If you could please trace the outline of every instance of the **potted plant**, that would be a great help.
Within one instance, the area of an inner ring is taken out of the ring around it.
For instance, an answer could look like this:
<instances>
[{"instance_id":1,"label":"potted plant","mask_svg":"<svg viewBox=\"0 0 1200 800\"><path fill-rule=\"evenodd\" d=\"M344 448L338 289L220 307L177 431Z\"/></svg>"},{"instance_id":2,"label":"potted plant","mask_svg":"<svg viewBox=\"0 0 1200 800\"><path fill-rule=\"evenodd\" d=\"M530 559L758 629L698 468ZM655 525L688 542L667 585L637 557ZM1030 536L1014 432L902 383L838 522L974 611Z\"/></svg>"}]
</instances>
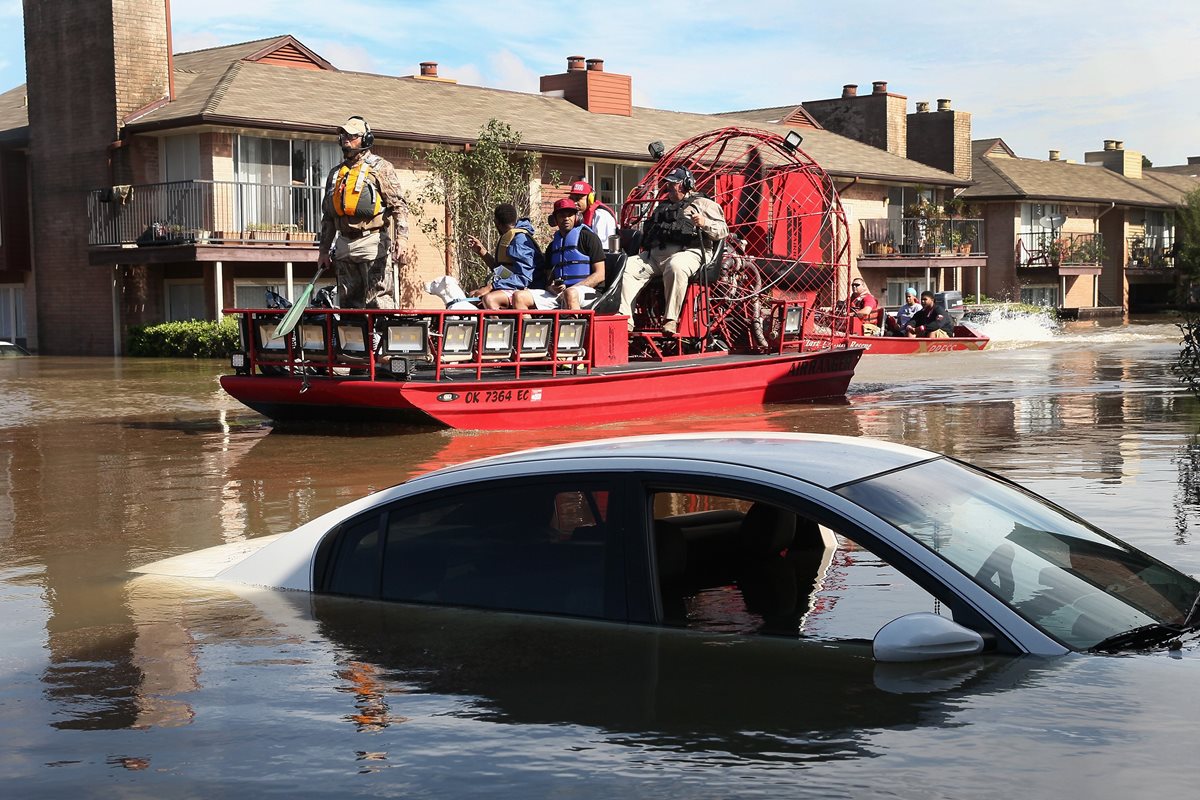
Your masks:
<instances>
[{"instance_id":1,"label":"potted plant","mask_svg":"<svg viewBox=\"0 0 1200 800\"><path fill-rule=\"evenodd\" d=\"M965 215L966 202L960 197L952 197L944 203L944 207L945 213L948 218L954 219Z\"/></svg>"},{"instance_id":2,"label":"potted plant","mask_svg":"<svg viewBox=\"0 0 1200 800\"><path fill-rule=\"evenodd\" d=\"M1069 248L1069 242L1065 239L1059 238L1049 241L1046 248L1046 255L1051 265L1055 267L1060 266L1064 257L1067 253Z\"/></svg>"}]
</instances>

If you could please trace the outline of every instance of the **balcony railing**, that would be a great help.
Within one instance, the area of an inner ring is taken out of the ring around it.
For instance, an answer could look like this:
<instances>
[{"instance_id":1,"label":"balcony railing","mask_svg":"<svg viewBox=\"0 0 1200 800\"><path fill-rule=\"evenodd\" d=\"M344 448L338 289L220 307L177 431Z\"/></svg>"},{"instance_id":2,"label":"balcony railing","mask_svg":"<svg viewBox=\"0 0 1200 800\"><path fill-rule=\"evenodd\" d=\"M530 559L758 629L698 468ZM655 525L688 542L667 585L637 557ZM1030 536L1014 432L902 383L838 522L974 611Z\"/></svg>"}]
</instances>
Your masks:
<instances>
[{"instance_id":1,"label":"balcony railing","mask_svg":"<svg viewBox=\"0 0 1200 800\"><path fill-rule=\"evenodd\" d=\"M1127 240L1129 255L1127 267L1131 269L1169 269L1175 267L1173 235L1167 234L1132 237Z\"/></svg>"},{"instance_id":2,"label":"balcony railing","mask_svg":"<svg viewBox=\"0 0 1200 800\"><path fill-rule=\"evenodd\" d=\"M191 180L93 190L88 197L89 245L156 245L258 241L273 243L292 241L314 241L319 224L322 187L247 183L224 181Z\"/></svg>"},{"instance_id":3,"label":"balcony railing","mask_svg":"<svg viewBox=\"0 0 1200 800\"><path fill-rule=\"evenodd\" d=\"M912 255L980 255L985 253L983 219L972 219L946 218L933 220L922 218L903 218L899 219L866 219L862 221L863 246L862 251L864 257L890 257Z\"/></svg>"},{"instance_id":4,"label":"balcony railing","mask_svg":"<svg viewBox=\"0 0 1200 800\"><path fill-rule=\"evenodd\" d=\"M1104 250L1103 236L1098 233L1065 233L1047 230L1019 234L1016 246L1016 264L1021 267L1102 266Z\"/></svg>"}]
</instances>

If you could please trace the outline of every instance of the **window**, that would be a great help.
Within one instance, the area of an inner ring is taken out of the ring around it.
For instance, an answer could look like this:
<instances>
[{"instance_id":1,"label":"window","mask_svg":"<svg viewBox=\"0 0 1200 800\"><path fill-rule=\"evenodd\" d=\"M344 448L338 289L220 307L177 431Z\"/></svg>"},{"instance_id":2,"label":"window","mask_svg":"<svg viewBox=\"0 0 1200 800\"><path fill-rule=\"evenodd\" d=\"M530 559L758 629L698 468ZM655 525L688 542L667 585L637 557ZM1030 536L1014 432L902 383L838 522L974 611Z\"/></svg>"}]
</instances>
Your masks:
<instances>
[{"instance_id":1,"label":"window","mask_svg":"<svg viewBox=\"0 0 1200 800\"><path fill-rule=\"evenodd\" d=\"M1025 491L973 469L940 458L844 486L838 492L882 517L973 579L1047 633L1072 647L1085 649L1117 633L1155 623L1182 624L1197 593L1197 582L1159 563Z\"/></svg>"},{"instance_id":2,"label":"window","mask_svg":"<svg viewBox=\"0 0 1200 800\"><path fill-rule=\"evenodd\" d=\"M653 495L656 574L664 624L712 632L755 633L834 640L871 639L883 625L908 612L941 610L935 598L891 566L825 526L785 508L763 501L687 491L659 491Z\"/></svg>"},{"instance_id":3,"label":"window","mask_svg":"<svg viewBox=\"0 0 1200 800\"><path fill-rule=\"evenodd\" d=\"M274 280L264 282L238 281L235 285L234 308L266 308L266 290L270 289L286 297L286 283ZM327 279L317 281L315 291L327 287L335 286L335 281ZM303 284L299 284L294 292L298 295L303 288Z\"/></svg>"},{"instance_id":4,"label":"window","mask_svg":"<svg viewBox=\"0 0 1200 800\"><path fill-rule=\"evenodd\" d=\"M597 199L609 206L619 218L621 206L631 190L642 180L649 171L648 167L625 165L607 162L589 162L587 166L587 179L596 191Z\"/></svg>"},{"instance_id":5,"label":"window","mask_svg":"<svg viewBox=\"0 0 1200 800\"><path fill-rule=\"evenodd\" d=\"M622 530L613 515L613 484L593 477L567 478L556 476L536 482L516 483L509 481L439 496L436 501L402 502L352 521L322 546L316 571L327 592L391 600L625 620L625 599Z\"/></svg>"},{"instance_id":6,"label":"window","mask_svg":"<svg viewBox=\"0 0 1200 800\"><path fill-rule=\"evenodd\" d=\"M198 133L163 137L161 141L162 179L167 182L196 180L200 178L200 150Z\"/></svg>"},{"instance_id":7,"label":"window","mask_svg":"<svg viewBox=\"0 0 1200 800\"><path fill-rule=\"evenodd\" d=\"M903 304L905 291L910 288L915 289L919 299L920 293L927 290L936 292L935 284L926 284L924 278L887 278L886 297L881 300L886 306L897 307Z\"/></svg>"},{"instance_id":8,"label":"window","mask_svg":"<svg viewBox=\"0 0 1200 800\"><path fill-rule=\"evenodd\" d=\"M246 226L295 226L300 230L315 231L320 218L321 189L308 187L322 187L329 170L342 160L341 151L335 142L311 140L291 140L246 136L238 136L235 157L235 169L239 186L238 203Z\"/></svg>"},{"instance_id":9,"label":"window","mask_svg":"<svg viewBox=\"0 0 1200 800\"><path fill-rule=\"evenodd\" d=\"M19 344L24 344L26 337L24 313L23 285L19 284L0 285L0 339Z\"/></svg>"},{"instance_id":10,"label":"window","mask_svg":"<svg viewBox=\"0 0 1200 800\"><path fill-rule=\"evenodd\" d=\"M200 320L207 319L204 286L202 282L181 282L169 281L165 283L166 299L166 317L168 321Z\"/></svg>"},{"instance_id":11,"label":"window","mask_svg":"<svg viewBox=\"0 0 1200 800\"><path fill-rule=\"evenodd\" d=\"M1051 285L1028 285L1021 287L1021 302L1025 304L1052 307L1058 307L1058 287Z\"/></svg>"}]
</instances>

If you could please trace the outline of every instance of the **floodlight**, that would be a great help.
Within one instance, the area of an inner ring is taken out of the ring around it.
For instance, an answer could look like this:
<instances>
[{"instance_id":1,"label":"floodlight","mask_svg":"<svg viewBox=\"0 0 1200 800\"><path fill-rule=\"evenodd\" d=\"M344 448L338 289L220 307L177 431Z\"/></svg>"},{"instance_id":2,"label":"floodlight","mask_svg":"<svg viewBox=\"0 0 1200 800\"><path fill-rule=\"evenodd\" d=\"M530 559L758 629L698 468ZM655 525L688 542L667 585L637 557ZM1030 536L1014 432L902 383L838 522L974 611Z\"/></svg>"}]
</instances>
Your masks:
<instances>
[{"instance_id":1,"label":"floodlight","mask_svg":"<svg viewBox=\"0 0 1200 800\"><path fill-rule=\"evenodd\" d=\"M523 328L520 352L522 357L536 359L548 356L550 335L553 325L552 319L536 319L524 323Z\"/></svg>"},{"instance_id":2,"label":"floodlight","mask_svg":"<svg viewBox=\"0 0 1200 800\"><path fill-rule=\"evenodd\" d=\"M803 312L803 308L798 306L787 307L784 328L784 335L791 335L799 334L801 330Z\"/></svg>"},{"instance_id":3,"label":"floodlight","mask_svg":"<svg viewBox=\"0 0 1200 800\"><path fill-rule=\"evenodd\" d=\"M657 140L648 144L648 152L656 162L664 156L666 151L663 142Z\"/></svg>"},{"instance_id":4,"label":"floodlight","mask_svg":"<svg viewBox=\"0 0 1200 800\"><path fill-rule=\"evenodd\" d=\"M789 151L794 151L801 145L803 138L797 131L792 130L784 137L784 145Z\"/></svg>"},{"instance_id":5,"label":"floodlight","mask_svg":"<svg viewBox=\"0 0 1200 800\"><path fill-rule=\"evenodd\" d=\"M429 319L411 319L395 322L391 322L386 325L384 333L384 352L388 355L398 354L415 355L426 355L428 351L428 333L430 325Z\"/></svg>"},{"instance_id":6,"label":"floodlight","mask_svg":"<svg viewBox=\"0 0 1200 800\"><path fill-rule=\"evenodd\" d=\"M485 319L484 324L481 350L483 357L493 359L507 359L512 353L516 321L512 316L507 318Z\"/></svg>"},{"instance_id":7,"label":"floodlight","mask_svg":"<svg viewBox=\"0 0 1200 800\"><path fill-rule=\"evenodd\" d=\"M556 350L559 356L580 356L584 351L584 342L587 329L587 322L583 319L560 319L556 343Z\"/></svg>"}]
</instances>

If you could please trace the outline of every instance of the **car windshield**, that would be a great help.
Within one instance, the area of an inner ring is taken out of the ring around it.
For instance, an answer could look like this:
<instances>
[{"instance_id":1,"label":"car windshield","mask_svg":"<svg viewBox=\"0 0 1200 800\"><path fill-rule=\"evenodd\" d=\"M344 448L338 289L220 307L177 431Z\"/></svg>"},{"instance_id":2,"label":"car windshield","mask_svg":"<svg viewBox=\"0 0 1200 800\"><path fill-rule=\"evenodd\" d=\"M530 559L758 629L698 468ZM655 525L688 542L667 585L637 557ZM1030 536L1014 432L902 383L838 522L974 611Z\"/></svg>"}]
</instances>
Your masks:
<instances>
[{"instance_id":1,"label":"car windshield","mask_svg":"<svg viewBox=\"0 0 1200 800\"><path fill-rule=\"evenodd\" d=\"M1119 633L1150 625L1180 625L1186 620L1200 583L1066 513L1033 494L952 460L939 459L841 487L839 493L883 518L944 558L1050 635L1071 647L1086 650Z\"/></svg>"}]
</instances>

